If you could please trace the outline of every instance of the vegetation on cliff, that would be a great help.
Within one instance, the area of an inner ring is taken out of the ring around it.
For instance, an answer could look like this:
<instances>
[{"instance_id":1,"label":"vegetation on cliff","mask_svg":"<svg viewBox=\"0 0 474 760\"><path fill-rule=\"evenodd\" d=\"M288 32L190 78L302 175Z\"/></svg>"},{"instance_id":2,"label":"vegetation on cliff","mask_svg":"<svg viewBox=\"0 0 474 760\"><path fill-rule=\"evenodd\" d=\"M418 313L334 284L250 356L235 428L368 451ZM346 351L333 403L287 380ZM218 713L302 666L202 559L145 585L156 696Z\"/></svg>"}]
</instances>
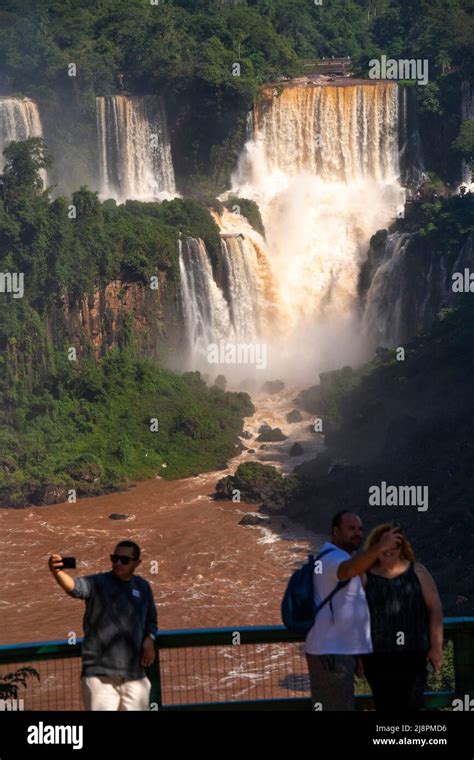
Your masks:
<instances>
[{"instance_id":1,"label":"vegetation on cliff","mask_svg":"<svg viewBox=\"0 0 474 760\"><path fill-rule=\"evenodd\" d=\"M0 11L0 85L3 91L29 95L47 103L61 103L66 126L63 142L74 132L68 150L76 150L81 140L79 124L89 119L94 129L94 97L126 92L164 94L171 117L171 129L179 187L187 194L219 193L225 190L245 136L245 118L261 84L304 74L304 61L326 57L351 56L357 74L368 76L368 61L384 54L391 58L428 59L430 80L427 86L417 87L420 105L432 117L444 108L439 83L454 71L468 72L473 63L474 24L468 0L417 2L410 0L332 0L321 5L303 0L162 0L156 4L139 0L84 0L80 3L43 0L7 0ZM452 141L456 136L460 119L456 116Z\"/></svg>"},{"instance_id":2,"label":"vegetation on cliff","mask_svg":"<svg viewBox=\"0 0 474 760\"><path fill-rule=\"evenodd\" d=\"M472 62L472 22L468 0L438 0L414 3L409 0L338 0L322 5L299 0L168 0L155 4L134 0L84 0L80 4L42 0L10 0L2 6L0 45L0 66L18 87L91 89L98 94L114 92L119 83L116 75L121 72L125 86L138 91L161 89L171 84L175 87L203 85L217 91L231 90L236 94L254 95L256 85L284 74L288 76L298 72L301 59L348 55L354 58L373 57L385 52L396 58L427 58L443 72L450 66ZM67 82L68 65L72 62L76 64L78 74L75 82ZM241 62L240 76L236 76L232 68L235 62Z\"/></svg>"},{"instance_id":3,"label":"vegetation on cliff","mask_svg":"<svg viewBox=\"0 0 474 760\"><path fill-rule=\"evenodd\" d=\"M49 163L44 144L38 137L22 143L12 143L5 151L6 165L0 180L0 270L7 286L7 274L18 276L17 291L0 293L0 451L0 504L9 506L64 500L68 489L75 489L79 496L114 488L128 480L160 475L173 478L222 466L234 452L242 418L254 410L247 394L226 393L218 387L208 388L196 372L179 377L137 356L132 314L114 337L114 348L106 353L108 346L99 346L99 353L107 355L97 364L97 347L84 329L76 358L66 322L71 309L92 294L102 291L111 280L148 287L151 276L163 271L168 283L178 280L178 238L180 234L204 238L210 247L219 245L218 229L206 208L193 200L176 200L160 204L130 202L118 208L112 200L101 204L96 194L83 187L69 199L59 198L52 202L42 187L40 172Z\"/></svg>"},{"instance_id":4,"label":"vegetation on cliff","mask_svg":"<svg viewBox=\"0 0 474 760\"><path fill-rule=\"evenodd\" d=\"M471 497L474 487L474 446L472 435L474 420L472 335L474 331L474 304L471 295L460 295L459 308L444 310L430 330L413 338L405 347L405 360L397 360L396 349L379 349L373 361L356 370L345 368L322 376L320 385L301 395L301 404L306 410L323 418L329 456L335 462L346 462L323 470L306 464L298 492L289 509L313 528L321 528L321 521L336 508L352 508L363 516L367 527L387 519L399 519L413 540L421 559L430 567L439 583L449 612L469 614L474 610L474 566L471 548L474 535L474 514ZM427 486L429 491L429 512L418 511L416 507L368 506L368 487L383 481L390 484Z\"/></svg>"},{"instance_id":5,"label":"vegetation on cliff","mask_svg":"<svg viewBox=\"0 0 474 760\"><path fill-rule=\"evenodd\" d=\"M224 203L225 207L231 211L236 211L244 216L255 230L259 232L264 237L265 235L265 231L262 219L258 205L254 201L232 195Z\"/></svg>"},{"instance_id":6,"label":"vegetation on cliff","mask_svg":"<svg viewBox=\"0 0 474 760\"><path fill-rule=\"evenodd\" d=\"M15 403L6 403L2 397L2 423L0 435L0 506L20 506L65 501L72 488L80 498L125 486L128 482L158 475L169 479L199 474L203 471L222 468L234 453L242 417L254 413L250 399L246 393L227 393L215 386L208 388L197 373L186 373L181 377L135 356L132 351L113 349L97 364L85 360L79 367L64 359L60 368L45 377L41 387L36 386Z\"/></svg>"},{"instance_id":7,"label":"vegetation on cliff","mask_svg":"<svg viewBox=\"0 0 474 760\"><path fill-rule=\"evenodd\" d=\"M294 476L284 477L272 465L265 465L256 461L252 461L240 464L234 475L223 478L216 485L216 499L230 499L261 504L264 510L270 512L278 512L286 506L297 485L297 480Z\"/></svg>"}]
</instances>

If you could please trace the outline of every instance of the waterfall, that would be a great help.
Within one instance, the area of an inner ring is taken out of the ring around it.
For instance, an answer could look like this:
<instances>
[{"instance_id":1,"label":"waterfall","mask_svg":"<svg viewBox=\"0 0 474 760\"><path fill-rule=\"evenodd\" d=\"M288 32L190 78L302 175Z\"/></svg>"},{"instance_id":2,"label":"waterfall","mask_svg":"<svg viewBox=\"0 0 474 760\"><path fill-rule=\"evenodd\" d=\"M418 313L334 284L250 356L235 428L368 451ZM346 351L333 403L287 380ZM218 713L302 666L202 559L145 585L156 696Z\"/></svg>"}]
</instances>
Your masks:
<instances>
[{"instance_id":1,"label":"waterfall","mask_svg":"<svg viewBox=\"0 0 474 760\"><path fill-rule=\"evenodd\" d=\"M452 274L474 266L472 236L468 239L456 258L434 251L415 234L395 233L388 237L380 259L377 263L364 298L363 331L369 347L402 345L416 333L430 326L441 309L455 305L458 297L452 290Z\"/></svg>"},{"instance_id":2,"label":"waterfall","mask_svg":"<svg viewBox=\"0 0 474 760\"><path fill-rule=\"evenodd\" d=\"M208 357L209 347L223 341L229 344L257 344L272 325L274 294L272 277L263 239L248 223L235 214L225 211L222 216L214 215L222 233L218 255L213 267L210 256L203 241L190 238L179 240L179 262L187 351L188 366L203 371L209 371ZM234 366L231 371L234 377L240 373ZM229 371L226 367L215 368L215 371ZM243 373L249 375L248 365ZM235 232L236 227L240 228L240 232Z\"/></svg>"},{"instance_id":3,"label":"waterfall","mask_svg":"<svg viewBox=\"0 0 474 760\"><path fill-rule=\"evenodd\" d=\"M400 148L399 153L400 173L402 184L416 189L429 178L426 172L418 121L418 109L415 89L404 86L400 86L399 91L399 142Z\"/></svg>"},{"instance_id":4,"label":"waterfall","mask_svg":"<svg viewBox=\"0 0 474 760\"><path fill-rule=\"evenodd\" d=\"M462 84L461 111L461 116L462 120L474 120L474 91L470 81L464 81ZM474 172L474 167L469 166L463 159L462 166L462 182L468 186L471 190L474 189L474 184L472 180L472 176Z\"/></svg>"},{"instance_id":5,"label":"waterfall","mask_svg":"<svg viewBox=\"0 0 474 760\"><path fill-rule=\"evenodd\" d=\"M27 98L18 98L2 97L0 100L0 171L3 170L4 163L3 150L13 141L22 141L32 137L41 137L43 133L40 116L37 104L33 101Z\"/></svg>"},{"instance_id":6,"label":"waterfall","mask_svg":"<svg viewBox=\"0 0 474 760\"><path fill-rule=\"evenodd\" d=\"M121 202L128 199L150 200L168 198L176 195L174 173L165 111L162 99L155 95L140 96L118 96L96 98L100 170L100 192L103 197L112 197Z\"/></svg>"},{"instance_id":7,"label":"waterfall","mask_svg":"<svg viewBox=\"0 0 474 760\"><path fill-rule=\"evenodd\" d=\"M280 317L278 325L265 336L273 350L273 374L300 379L314 379L314 373L340 364L360 361L364 348L357 307L359 271L365 257L371 235L378 229L385 228L403 206L404 192L399 180L399 108L398 85L382 82L368 84L308 85L265 88L255 107L253 139L247 143L232 182L232 193L258 202L264 222Z\"/></svg>"},{"instance_id":8,"label":"waterfall","mask_svg":"<svg viewBox=\"0 0 474 760\"><path fill-rule=\"evenodd\" d=\"M382 259L373 276L367 295L367 303L364 315L364 329L370 342L375 346L393 346L404 339L404 325L406 298L410 296L415 286L415 282L408 282L410 274L407 258L407 251L413 235L405 233L396 233L388 237ZM429 293L429 287L425 287L425 293Z\"/></svg>"},{"instance_id":9,"label":"waterfall","mask_svg":"<svg viewBox=\"0 0 474 760\"><path fill-rule=\"evenodd\" d=\"M255 111L255 135L257 142L261 142L267 171L271 173L277 169L291 176L307 171L327 182L339 181L352 182L368 177L378 180L397 177L399 173L398 160L398 95L396 85L381 83L376 86L364 85L285 87L281 93L268 102L269 90L264 91L262 100Z\"/></svg>"},{"instance_id":10,"label":"waterfall","mask_svg":"<svg viewBox=\"0 0 474 760\"><path fill-rule=\"evenodd\" d=\"M189 353L192 367L200 366L203 357L207 355L209 345L231 334L231 322L228 305L221 290L214 280L210 259L203 241L192 238L186 238L179 241L179 260L184 318Z\"/></svg>"}]
</instances>

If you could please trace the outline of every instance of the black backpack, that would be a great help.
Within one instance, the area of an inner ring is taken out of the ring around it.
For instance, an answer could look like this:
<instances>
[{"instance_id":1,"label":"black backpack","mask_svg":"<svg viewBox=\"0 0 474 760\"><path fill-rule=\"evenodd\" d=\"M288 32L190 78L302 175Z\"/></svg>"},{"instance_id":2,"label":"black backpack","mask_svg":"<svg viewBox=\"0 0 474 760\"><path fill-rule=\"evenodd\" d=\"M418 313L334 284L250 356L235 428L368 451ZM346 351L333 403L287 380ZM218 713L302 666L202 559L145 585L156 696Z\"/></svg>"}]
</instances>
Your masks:
<instances>
[{"instance_id":1,"label":"black backpack","mask_svg":"<svg viewBox=\"0 0 474 760\"><path fill-rule=\"evenodd\" d=\"M349 583L350 579L338 582L334 590L317 606L314 601L313 578L315 562L335 549L329 548L322 552L314 559L313 555L308 555L308 561L299 569L294 572L290 579L281 604L281 611L283 623L288 630L297 633L307 633L313 625L317 614L332 598L338 591Z\"/></svg>"}]
</instances>

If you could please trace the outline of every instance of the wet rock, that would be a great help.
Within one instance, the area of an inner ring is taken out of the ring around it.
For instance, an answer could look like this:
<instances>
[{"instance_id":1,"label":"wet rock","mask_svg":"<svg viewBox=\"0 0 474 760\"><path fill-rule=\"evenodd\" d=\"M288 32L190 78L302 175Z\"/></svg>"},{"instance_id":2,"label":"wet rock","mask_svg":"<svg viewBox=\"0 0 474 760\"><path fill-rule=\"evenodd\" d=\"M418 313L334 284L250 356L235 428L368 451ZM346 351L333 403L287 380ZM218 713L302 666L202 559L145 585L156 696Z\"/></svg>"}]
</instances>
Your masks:
<instances>
[{"instance_id":1,"label":"wet rock","mask_svg":"<svg viewBox=\"0 0 474 760\"><path fill-rule=\"evenodd\" d=\"M285 385L280 379L275 381L268 381L263 384L262 389L264 393L274 394L278 393L285 389Z\"/></svg>"},{"instance_id":2,"label":"wet rock","mask_svg":"<svg viewBox=\"0 0 474 760\"><path fill-rule=\"evenodd\" d=\"M259 435L256 440L264 442L278 442L287 440L287 436L283 434L280 428L271 428L268 430L266 430Z\"/></svg>"},{"instance_id":3,"label":"wet rock","mask_svg":"<svg viewBox=\"0 0 474 760\"><path fill-rule=\"evenodd\" d=\"M232 499L237 490L241 500L250 503L262 503L262 511L268 513L281 511L285 507L293 484L292 480L284 477L272 466L253 461L238 466L235 475L225 477L217 482L215 499Z\"/></svg>"},{"instance_id":4,"label":"wet rock","mask_svg":"<svg viewBox=\"0 0 474 760\"><path fill-rule=\"evenodd\" d=\"M296 442L291 446L289 454L293 457L297 456L301 456L304 452L303 446L298 442Z\"/></svg>"},{"instance_id":5,"label":"wet rock","mask_svg":"<svg viewBox=\"0 0 474 760\"><path fill-rule=\"evenodd\" d=\"M264 422L263 422L258 429L257 433L262 433L264 432L272 429L270 425L268 423Z\"/></svg>"},{"instance_id":6,"label":"wet rock","mask_svg":"<svg viewBox=\"0 0 474 760\"><path fill-rule=\"evenodd\" d=\"M299 422L303 420L303 417L301 413L298 409L294 409L286 415L286 420L289 424L293 424Z\"/></svg>"},{"instance_id":7,"label":"wet rock","mask_svg":"<svg viewBox=\"0 0 474 760\"><path fill-rule=\"evenodd\" d=\"M262 516L252 513L248 513L239 521L238 525L251 526L255 526L263 524L267 524L270 522L270 518L267 516Z\"/></svg>"},{"instance_id":8,"label":"wet rock","mask_svg":"<svg viewBox=\"0 0 474 760\"><path fill-rule=\"evenodd\" d=\"M31 503L38 506L56 504L65 502L67 498L67 492L65 488L54 484L45 483L39 485L29 492L28 498Z\"/></svg>"},{"instance_id":9,"label":"wet rock","mask_svg":"<svg viewBox=\"0 0 474 760\"><path fill-rule=\"evenodd\" d=\"M129 518L129 515L125 514L123 514L113 513L109 515L109 519L116 520L125 520Z\"/></svg>"},{"instance_id":10,"label":"wet rock","mask_svg":"<svg viewBox=\"0 0 474 760\"><path fill-rule=\"evenodd\" d=\"M249 439L253 437L251 432L246 430L244 430L240 435L240 437L245 439Z\"/></svg>"}]
</instances>

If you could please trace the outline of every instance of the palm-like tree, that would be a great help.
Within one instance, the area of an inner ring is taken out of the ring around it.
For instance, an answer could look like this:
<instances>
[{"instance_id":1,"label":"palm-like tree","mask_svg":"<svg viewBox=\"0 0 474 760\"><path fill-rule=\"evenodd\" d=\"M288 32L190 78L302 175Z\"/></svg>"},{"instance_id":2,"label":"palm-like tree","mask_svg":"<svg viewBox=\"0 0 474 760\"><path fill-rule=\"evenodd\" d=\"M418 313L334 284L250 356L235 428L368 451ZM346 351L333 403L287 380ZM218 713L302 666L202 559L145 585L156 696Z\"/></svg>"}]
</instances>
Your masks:
<instances>
[{"instance_id":1,"label":"palm-like tree","mask_svg":"<svg viewBox=\"0 0 474 760\"><path fill-rule=\"evenodd\" d=\"M16 671L2 675L0 675L0 699L17 699L20 686L26 688L27 677L35 677L39 680L41 679L37 670L30 666L26 666L16 670Z\"/></svg>"},{"instance_id":2,"label":"palm-like tree","mask_svg":"<svg viewBox=\"0 0 474 760\"><path fill-rule=\"evenodd\" d=\"M443 76L451 66L452 61L450 57L447 53L448 52L441 50L436 58L436 64L442 71Z\"/></svg>"}]
</instances>

